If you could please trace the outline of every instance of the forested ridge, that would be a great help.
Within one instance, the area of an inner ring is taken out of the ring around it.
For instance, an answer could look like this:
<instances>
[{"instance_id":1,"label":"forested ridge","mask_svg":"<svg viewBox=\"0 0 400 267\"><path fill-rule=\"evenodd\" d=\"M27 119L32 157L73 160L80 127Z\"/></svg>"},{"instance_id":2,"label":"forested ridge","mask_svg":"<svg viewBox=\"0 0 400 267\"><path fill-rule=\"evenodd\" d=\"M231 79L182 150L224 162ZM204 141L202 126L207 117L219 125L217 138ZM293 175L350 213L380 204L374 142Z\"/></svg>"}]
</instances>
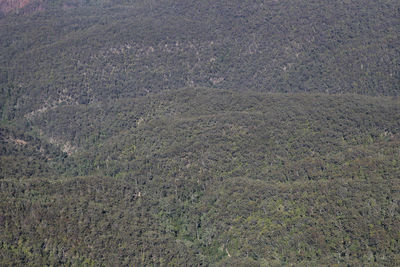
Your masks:
<instances>
[{"instance_id":1,"label":"forested ridge","mask_svg":"<svg viewBox=\"0 0 400 267\"><path fill-rule=\"evenodd\" d=\"M400 76L399 3L395 1L224 1L124 1L32 0L0 3L0 266L381 266L400 266Z\"/></svg>"}]
</instances>

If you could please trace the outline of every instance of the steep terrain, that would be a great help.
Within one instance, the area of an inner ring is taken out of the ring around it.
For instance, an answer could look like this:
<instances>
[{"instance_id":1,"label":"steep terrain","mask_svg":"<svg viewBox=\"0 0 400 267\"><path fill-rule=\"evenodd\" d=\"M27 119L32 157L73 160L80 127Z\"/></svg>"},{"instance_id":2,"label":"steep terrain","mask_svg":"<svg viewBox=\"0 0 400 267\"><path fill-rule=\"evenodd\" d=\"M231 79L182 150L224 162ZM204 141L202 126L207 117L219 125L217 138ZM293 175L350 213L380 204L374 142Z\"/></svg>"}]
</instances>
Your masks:
<instances>
[{"instance_id":1,"label":"steep terrain","mask_svg":"<svg viewBox=\"0 0 400 267\"><path fill-rule=\"evenodd\" d=\"M19 2L0 17L0 265L9 266L280 266L396 266L400 264L400 143L399 4L395 1L235 1L40 1L40 9L32 9L38 2L31 3L14 13L24 2Z\"/></svg>"},{"instance_id":2,"label":"steep terrain","mask_svg":"<svg viewBox=\"0 0 400 267\"><path fill-rule=\"evenodd\" d=\"M329 4L318 1L235 1L203 1L196 3L189 1L136 1L129 4L90 4L75 8L65 9L50 5L45 11L29 16L9 16L1 20L0 80L3 96L9 95L2 101L3 117L23 116L30 112L62 103L86 103L122 97L134 97L154 92L191 86L202 86L240 91L249 90L264 92L298 92L355 93L371 95L399 95L399 48L398 1L355 1L349 2L335 1Z\"/></svg>"}]
</instances>

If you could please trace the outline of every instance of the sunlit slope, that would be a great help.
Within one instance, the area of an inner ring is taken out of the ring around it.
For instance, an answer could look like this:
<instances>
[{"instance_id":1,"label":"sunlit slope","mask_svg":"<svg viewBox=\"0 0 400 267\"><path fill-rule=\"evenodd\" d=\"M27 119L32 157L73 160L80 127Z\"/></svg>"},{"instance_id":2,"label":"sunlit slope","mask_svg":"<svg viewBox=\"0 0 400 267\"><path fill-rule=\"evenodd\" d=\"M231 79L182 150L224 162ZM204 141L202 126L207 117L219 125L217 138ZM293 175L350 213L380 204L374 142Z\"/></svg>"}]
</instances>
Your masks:
<instances>
[{"instance_id":1,"label":"sunlit slope","mask_svg":"<svg viewBox=\"0 0 400 267\"><path fill-rule=\"evenodd\" d=\"M248 265L252 266L292 264L301 265L356 264L393 266L399 262L399 178L400 174L399 103L397 98L347 95L238 93L227 90L197 88L95 104L58 107L31 118L27 123L43 142L51 142L62 150L68 149L63 158L55 159L66 171L45 180L38 175L16 179L9 176L1 180L2 262L25 264L100 264L139 265L167 264L178 265Z\"/></svg>"}]
</instances>

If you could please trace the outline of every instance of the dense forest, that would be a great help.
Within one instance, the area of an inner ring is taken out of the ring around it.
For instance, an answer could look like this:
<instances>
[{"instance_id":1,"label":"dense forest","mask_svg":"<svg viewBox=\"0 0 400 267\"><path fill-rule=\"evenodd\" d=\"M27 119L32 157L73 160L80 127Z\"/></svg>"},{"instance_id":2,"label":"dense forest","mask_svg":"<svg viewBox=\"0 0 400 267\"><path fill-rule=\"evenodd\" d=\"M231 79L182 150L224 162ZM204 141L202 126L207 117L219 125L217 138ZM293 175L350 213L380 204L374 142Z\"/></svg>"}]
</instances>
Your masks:
<instances>
[{"instance_id":1,"label":"dense forest","mask_svg":"<svg viewBox=\"0 0 400 267\"><path fill-rule=\"evenodd\" d=\"M370 266L400 266L400 3L393 0L316 1L294 0L271 1L111 0L0 0L0 266Z\"/></svg>"}]
</instances>

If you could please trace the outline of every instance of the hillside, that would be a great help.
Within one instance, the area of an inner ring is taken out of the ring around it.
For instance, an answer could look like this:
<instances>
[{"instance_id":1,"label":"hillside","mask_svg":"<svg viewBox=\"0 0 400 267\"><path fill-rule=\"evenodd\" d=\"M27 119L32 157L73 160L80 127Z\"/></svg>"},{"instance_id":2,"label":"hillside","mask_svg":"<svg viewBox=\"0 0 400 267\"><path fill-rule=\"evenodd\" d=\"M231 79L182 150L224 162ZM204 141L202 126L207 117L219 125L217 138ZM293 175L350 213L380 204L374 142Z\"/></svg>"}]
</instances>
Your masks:
<instances>
[{"instance_id":1,"label":"hillside","mask_svg":"<svg viewBox=\"0 0 400 267\"><path fill-rule=\"evenodd\" d=\"M63 9L53 5L42 11L29 16L11 15L1 19L0 81L3 95L10 95L1 101L7 111L13 110L12 114L2 116L18 116L59 103L86 103L122 97L134 97L154 92L191 86L202 86L240 91L251 90L262 92L297 92L356 93L370 95L399 95L399 48L398 1L355 1L349 2L335 1L329 4L318 1L247 1L204 1L200 3L187 1L136 1L129 4L90 4L75 8Z\"/></svg>"},{"instance_id":2,"label":"hillside","mask_svg":"<svg viewBox=\"0 0 400 267\"><path fill-rule=\"evenodd\" d=\"M386 266L400 266L400 147L399 4L395 1L257 1L41 1L24 2L1 1L14 6L0 16L0 266Z\"/></svg>"}]
</instances>

